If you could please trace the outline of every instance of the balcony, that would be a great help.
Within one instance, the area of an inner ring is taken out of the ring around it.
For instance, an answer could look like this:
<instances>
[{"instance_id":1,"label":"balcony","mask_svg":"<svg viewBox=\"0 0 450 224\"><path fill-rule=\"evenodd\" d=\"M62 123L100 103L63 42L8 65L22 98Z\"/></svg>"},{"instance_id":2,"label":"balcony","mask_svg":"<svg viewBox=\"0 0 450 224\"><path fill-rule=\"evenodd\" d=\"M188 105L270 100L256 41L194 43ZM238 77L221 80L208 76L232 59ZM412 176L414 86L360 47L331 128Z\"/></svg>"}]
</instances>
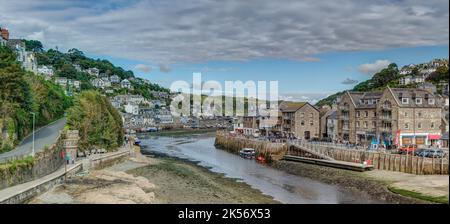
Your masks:
<instances>
[{"instance_id":1,"label":"balcony","mask_svg":"<svg viewBox=\"0 0 450 224\"><path fill-rule=\"evenodd\" d=\"M386 111L391 111L392 110L392 106L390 105L382 105L382 109Z\"/></svg>"},{"instance_id":2,"label":"balcony","mask_svg":"<svg viewBox=\"0 0 450 224\"><path fill-rule=\"evenodd\" d=\"M343 126L342 129L344 131L349 131L350 130L349 126Z\"/></svg>"},{"instance_id":3,"label":"balcony","mask_svg":"<svg viewBox=\"0 0 450 224\"><path fill-rule=\"evenodd\" d=\"M349 116L340 116L340 119L343 120L347 120L348 121L349 120Z\"/></svg>"},{"instance_id":4,"label":"balcony","mask_svg":"<svg viewBox=\"0 0 450 224\"><path fill-rule=\"evenodd\" d=\"M349 107L341 106L338 108L342 111L349 111Z\"/></svg>"},{"instance_id":5,"label":"balcony","mask_svg":"<svg viewBox=\"0 0 450 224\"><path fill-rule=\"evenodd\" d=\"M382 119L380 120L392 120L392 116L384 115L383 114L380 118Z\"/></svg>"}]
</instances>

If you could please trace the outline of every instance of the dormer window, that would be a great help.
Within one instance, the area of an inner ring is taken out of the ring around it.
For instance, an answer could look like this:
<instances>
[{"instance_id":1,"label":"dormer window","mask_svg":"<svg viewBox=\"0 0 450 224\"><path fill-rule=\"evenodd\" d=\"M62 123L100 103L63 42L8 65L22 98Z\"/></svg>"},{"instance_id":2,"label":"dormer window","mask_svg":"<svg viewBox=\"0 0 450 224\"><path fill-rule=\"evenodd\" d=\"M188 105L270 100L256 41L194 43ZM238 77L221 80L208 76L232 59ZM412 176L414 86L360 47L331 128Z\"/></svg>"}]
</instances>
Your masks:
<instances>
[{"instance_id":1,"label":"dormer window","mask_svg":"<svg viewBox=\"0 0 450 224\"><path fill-rule=\"evenodd\" d=\"M421 105L422 103L422 98L416 98L415 102L417 103L415 104Z\"/></svg>"},{"instance_id":2,"label":"dormer window","mask_svg":"<svg viewBox=\"0 0 450 224\"><path fill-rule=\"evenodd\" d=\"M435 100L431 98L432 99L428 99L428 104L430 105L434 105L435 104Z\"/></svg>"},{"instance_id":3,"label":"dormer window","mask_svg":"<svg viewBox=\"0 0 450 224\"><path fill-rule=\"evenodd\" d=\"M409 98L402 98L402 104L409 104Z\"/></svg>"}]
</instances>

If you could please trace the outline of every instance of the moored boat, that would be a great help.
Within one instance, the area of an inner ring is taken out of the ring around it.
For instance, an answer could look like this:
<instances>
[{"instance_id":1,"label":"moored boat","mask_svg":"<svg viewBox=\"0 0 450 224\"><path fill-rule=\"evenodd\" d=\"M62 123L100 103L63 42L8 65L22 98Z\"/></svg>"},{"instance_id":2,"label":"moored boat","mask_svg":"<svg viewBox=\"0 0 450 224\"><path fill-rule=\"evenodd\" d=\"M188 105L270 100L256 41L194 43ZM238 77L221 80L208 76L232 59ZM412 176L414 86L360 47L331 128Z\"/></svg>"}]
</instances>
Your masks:
<instances>
[{"instance_id":1,"label":"moored boat","mask_svg":"<svg viewBox=\"0 0 450 224\"><path fill-rule=\"evenodd\" d=\"M239 151L239 155L243 158L248 159L254 159L256 154L255 149L249 148L244 148Z\"/></svg>"}]
</instances>

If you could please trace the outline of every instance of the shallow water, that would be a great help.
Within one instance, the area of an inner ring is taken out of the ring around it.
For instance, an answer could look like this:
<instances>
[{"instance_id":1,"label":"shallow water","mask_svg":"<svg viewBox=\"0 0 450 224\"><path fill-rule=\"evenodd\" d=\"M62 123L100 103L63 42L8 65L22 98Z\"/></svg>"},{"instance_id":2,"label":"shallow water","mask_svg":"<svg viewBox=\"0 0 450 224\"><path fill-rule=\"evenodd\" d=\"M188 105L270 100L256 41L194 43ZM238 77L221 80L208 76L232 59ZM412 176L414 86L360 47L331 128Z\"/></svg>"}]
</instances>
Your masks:
<instances>
[{"instance_id":1,"label":"shallow water","mask_svg":"<svg viewBox=\"0 0 450 224\"><path fill-rule=\"evenodd\" d=\"M259 164L251 160L245 160L236 155L214 148L214 137L209 134L202 134L182 137L149 137L141 138L144 152L164 154L170 156L199 162L199 165L210 168L212 172L223 173L226 177L235 178L246 183L265 194L273 197L274 199L283 203L320 204L355 203L380 203L376 200L372 200L368 195L352 192L334 185L327 184L307 178L297 176Z\"/></svg>"}]
</instances>

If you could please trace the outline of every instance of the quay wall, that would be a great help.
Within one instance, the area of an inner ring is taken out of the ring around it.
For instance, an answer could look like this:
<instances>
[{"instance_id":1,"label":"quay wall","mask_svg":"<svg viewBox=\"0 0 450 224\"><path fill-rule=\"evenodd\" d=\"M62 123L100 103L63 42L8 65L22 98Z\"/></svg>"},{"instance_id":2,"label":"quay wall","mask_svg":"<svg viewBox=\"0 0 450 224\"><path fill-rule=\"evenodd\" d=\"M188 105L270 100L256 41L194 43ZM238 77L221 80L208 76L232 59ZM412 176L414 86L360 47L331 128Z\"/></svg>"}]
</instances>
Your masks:
<instances>
[{"instance_id":1,"label":"quay wall","mask_svg":"<svg viewBox=\"0 0 450 224\"><path fill-rule=\"evenodd\" d=\"M216 147L235 154L239 154L239 151L243 148L254 148L258 156L263 155L267 162L271 162L273 160L278 160L282 158L287 151L287 144L283 143L277 143L267 142L250 139L233 137L221 131L216 131L215 145Z\"/></svg>"}]
</instances>

